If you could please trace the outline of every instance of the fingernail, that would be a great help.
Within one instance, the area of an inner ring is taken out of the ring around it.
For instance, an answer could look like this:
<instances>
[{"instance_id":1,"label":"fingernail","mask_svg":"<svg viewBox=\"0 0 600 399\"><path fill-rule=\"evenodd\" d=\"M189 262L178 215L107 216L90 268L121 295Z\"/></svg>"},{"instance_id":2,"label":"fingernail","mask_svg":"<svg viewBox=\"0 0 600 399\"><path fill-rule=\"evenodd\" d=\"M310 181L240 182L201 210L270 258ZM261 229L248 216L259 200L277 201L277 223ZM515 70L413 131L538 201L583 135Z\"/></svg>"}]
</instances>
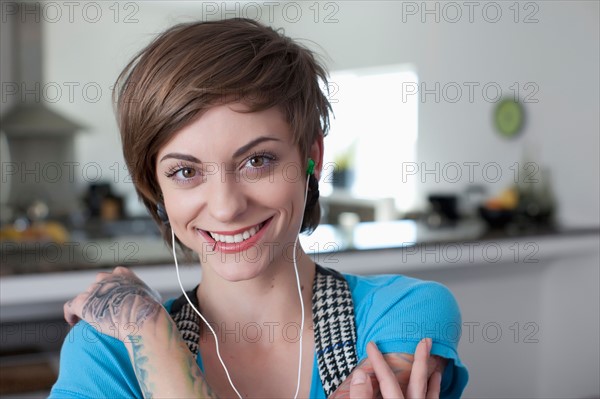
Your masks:
<instances>
[{"instance_id":1,"label":"fingernail","mask_svg":"<svg viewBox=\"0 0 600 399\"><path fill-rule=\"evenodd\" d=\"M431 350L432 345L432 341L431 338L423 338L422 342L424 342L428 352L432 351Z\"/></svg>"},{"instance_id":2,"label":"fingernail","mask_svg":"<svg viewBox=\"0 0 600 399\"><path fill-rule=\"evenodd\" d=\"M372 350L379 351L379 350L376 344L372 341L371 341L367 344L370 348L371 347Z\"/></svg>"},{"instance_id":3,"label":"fingernail","mask_svg":"<svg viewBox=\"0 0 600 399\"><path fill-rule=\"evenodd\" d=\"M354 385L365 384L367 380L367 376L365 372L359 368L357 368L352 374L352 380L351 384Z\"/></svg>"}]
</instances>

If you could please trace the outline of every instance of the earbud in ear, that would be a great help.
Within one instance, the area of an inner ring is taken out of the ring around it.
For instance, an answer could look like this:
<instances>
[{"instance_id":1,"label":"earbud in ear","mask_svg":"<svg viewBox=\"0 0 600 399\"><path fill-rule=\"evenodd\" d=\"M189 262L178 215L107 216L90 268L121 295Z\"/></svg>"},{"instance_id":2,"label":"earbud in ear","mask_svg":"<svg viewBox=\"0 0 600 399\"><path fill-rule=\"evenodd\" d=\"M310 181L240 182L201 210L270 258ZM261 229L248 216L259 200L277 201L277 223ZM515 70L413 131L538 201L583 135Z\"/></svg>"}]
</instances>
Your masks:
<instances>
[{"instance_id":1,"label":"earbud in ear","mask_svg":"<svg viewBox=\"0 0 600 399\"><path fill-rule=\"evenodd\" d=\"M315 163L310 157L308 160L307 173L308 175L312 175L314 172Z\"/></svg>"},{"instance_id":2,"label":"earbud in ear","mask_svg":"<svg viewBox=\"0 0 600 399\"><path fill-rule=\"evenodd\" d=\"M166 210L163 203L159 202L158 201L156 210L159 218L163 224L168 226L170 224L168 216L166 212Z\"/></svg>"}]
</instances>

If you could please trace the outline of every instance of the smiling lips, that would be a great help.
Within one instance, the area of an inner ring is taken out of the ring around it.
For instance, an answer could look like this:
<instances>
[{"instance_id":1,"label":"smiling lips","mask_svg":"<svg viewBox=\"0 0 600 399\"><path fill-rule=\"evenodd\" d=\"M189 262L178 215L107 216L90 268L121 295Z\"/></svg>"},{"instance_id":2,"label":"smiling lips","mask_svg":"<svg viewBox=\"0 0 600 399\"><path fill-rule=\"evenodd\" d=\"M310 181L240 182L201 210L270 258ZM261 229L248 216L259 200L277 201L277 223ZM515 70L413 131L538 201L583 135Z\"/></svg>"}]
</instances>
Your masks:
<instances>
[{"instance_id":1,"label":"smiling lips","mask_svg":"<svg viewBox=\"0 0 600 399\"><path fill-rule=\"evenodd\" d=\"M266 229L272 220L272 217L267 220L251 227L229 232L218 232L206 231L198 229L198 232L211 243L214 244L214 250L226 253L233 253L245 250L256 244L257 241L263 236Z\"/></svg>"},{"instance_id":2,"label":"smiling lips","mask_svg":"<svg viewBox=\"0 0 600 399\"><path fill-rule=\"evenodd\" d=\"M255 226L240 233L233 235L221 234L214 232L208 232L213 238L216 241L227 243L239 243L255 235L259 231L263 224L263 223Z\"/></svg>"}]
</instances>

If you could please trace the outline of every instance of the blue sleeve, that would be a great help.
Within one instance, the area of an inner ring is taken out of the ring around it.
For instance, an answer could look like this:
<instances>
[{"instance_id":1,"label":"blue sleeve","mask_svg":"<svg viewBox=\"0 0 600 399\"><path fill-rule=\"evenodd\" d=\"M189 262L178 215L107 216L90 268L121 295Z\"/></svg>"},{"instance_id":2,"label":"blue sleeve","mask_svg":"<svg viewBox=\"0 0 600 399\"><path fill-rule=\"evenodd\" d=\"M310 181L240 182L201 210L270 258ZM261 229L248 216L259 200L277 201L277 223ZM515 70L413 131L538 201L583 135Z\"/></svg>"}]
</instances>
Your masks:
<instances>
[{"instance_id":1,"label":"blue sleeve","mask_svg":"<svg viewBox=\"0 0 600 399\"><path fill-rule=\"evenodd\" d=\"M80 321L71 329L64 342L61 350L59 376L50 393L50 398L87 398L142 398L142 394L125 345L120 341L110 336L101 333L84 321Z\"/></svg>"},{"instance_id":2,"label":"blue sleeve","mask_svg":"<svg viewBox=\"0 0 600 399\"><path fill-rule=\"evenodd\" d=\"M353 294L357 333L357 354L359 361L366 358L366 344L372 340L383 353L405 353L414 354L417 345L422 338L429 337L433 342L431 353L445 358L449 361L442 378L440 398L456 398L460 397L468 381L468 373L466 367L462 364L458 355L457 348L461 335L461 319L459 307L452 293L444 286L438 283L419 280L402 276L388 276L363 277L355 276L346 276Z\"/></svg>"}]
</instances>

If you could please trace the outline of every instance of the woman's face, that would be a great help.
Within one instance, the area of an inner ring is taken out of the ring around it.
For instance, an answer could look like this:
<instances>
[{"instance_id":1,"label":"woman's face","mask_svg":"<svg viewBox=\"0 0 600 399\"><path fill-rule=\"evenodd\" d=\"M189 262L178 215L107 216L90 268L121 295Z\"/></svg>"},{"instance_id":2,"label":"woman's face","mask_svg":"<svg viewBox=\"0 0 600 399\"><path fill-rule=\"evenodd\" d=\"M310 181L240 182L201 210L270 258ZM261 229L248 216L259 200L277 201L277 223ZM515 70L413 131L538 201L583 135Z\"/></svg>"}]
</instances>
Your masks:
<instances>
[{"instance_id":1,"label":"woman's face","mask_svg":"<svg viewBox=\"0 0 600 399\"><path fill-rule=\"evenodd\" d=\"M205 272L217 274L230 281L247 280L259 275L273 262L292 261L292 250L303 216L306 177L297 147L292 144L292 131L278 107L251 113L235 112L246 109L240 102L212 107L195 121L177 133L158 153L156 171L170 223L176 235L183 244L198 253ZM322 148L319 142L311 148L311 155L319 168Z\"/></svg>"}]
</instances>

